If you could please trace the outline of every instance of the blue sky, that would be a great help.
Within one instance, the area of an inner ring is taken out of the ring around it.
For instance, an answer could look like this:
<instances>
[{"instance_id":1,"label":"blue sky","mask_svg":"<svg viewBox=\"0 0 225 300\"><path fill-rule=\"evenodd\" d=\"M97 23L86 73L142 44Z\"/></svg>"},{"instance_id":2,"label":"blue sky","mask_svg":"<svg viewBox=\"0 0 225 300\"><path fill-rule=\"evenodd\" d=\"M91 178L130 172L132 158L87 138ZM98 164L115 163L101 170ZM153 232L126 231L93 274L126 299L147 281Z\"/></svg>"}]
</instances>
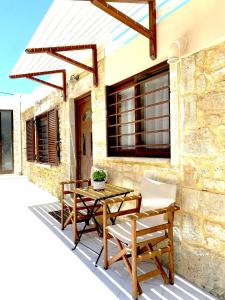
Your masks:
<instances>
[{"instance_id":1,"label":"blue sky","mask_svg":"<svg viewBox=\"0 0 225 300\"><path fill-rule=\"evenodd\" d=\"M17 93L30 93L37 84L31 80L25 79L9 79L8 76L12 69L15 65L31 38L51 4L54 0L0 0L0 36L1 40L0 47L0 92Z\"/></svg>"}]
</instances>

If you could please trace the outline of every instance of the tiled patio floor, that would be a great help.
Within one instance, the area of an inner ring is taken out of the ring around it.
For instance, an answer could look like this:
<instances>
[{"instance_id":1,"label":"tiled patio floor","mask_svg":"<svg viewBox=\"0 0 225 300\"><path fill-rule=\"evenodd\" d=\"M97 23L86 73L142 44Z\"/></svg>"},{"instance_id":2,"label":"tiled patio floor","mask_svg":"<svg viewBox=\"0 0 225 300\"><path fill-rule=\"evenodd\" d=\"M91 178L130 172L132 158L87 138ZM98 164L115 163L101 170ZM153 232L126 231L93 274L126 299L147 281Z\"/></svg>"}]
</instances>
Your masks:
<instances>
[{"instance_id":1,"label":"tiled patio floor","mask_svg":"<svg viewBox=\"0 0 225 300\"><path fill-rule=\"evenodd\" d=\"M127 272L122 263L115 264L107 271L103 270L101 259L98 268L94 266L96 255L81 245L74 251L70 251L73 245L71 225L63 231L60 230L60 224L47 213L60 207L55 198L27 181L26 177L6 176L0 176L1 199L1 214L0 223L1 233L0 256L0 299L5 300L21 299L26 300L47 299L51 300L66 299L96 299L100 300L123 299L131 299L130 292L130 279ZM176 275L174 286L163 285L160 277L141 284L144 292L138 299L177 299L212 300L216 298L195 286L180 276ZM83 241L97 250L101 248L101 239L94 233L84 235ZM151 264L143 263L140 267L140 272Z\"/></svg>"}]
</instances>

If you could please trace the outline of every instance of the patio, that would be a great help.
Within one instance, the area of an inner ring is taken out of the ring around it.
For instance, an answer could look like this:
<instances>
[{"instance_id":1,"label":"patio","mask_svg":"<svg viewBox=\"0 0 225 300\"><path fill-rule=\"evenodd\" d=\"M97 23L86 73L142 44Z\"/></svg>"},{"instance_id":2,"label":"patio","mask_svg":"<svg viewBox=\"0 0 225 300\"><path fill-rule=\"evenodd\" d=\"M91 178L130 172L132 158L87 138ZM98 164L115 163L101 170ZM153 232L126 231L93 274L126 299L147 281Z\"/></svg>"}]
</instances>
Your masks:
<instances>
[{"instance_id":1,"label":"patio","mask_svg":"<svg viewBox=\"0 0 225 300\"><path fill-rule=\"evenodd\" d=\"M47 212L59 209L59 204L56 198L28 181L26 177L19 177L12 175L0 176L2 215L0 221L1 229L1 245L0 278L1 284L0 299L9 300L16 299L69 299L73 298L78 299L131 299L130 290L130 279L122 263L114 266L107 271L103 270L101 259L98 268L93 265L97 256L81 245L78 246L76 251L72 252L72 229L70 225L62 232L60 228L60 224ZM216 298L176 274L174 286L164 286L160 277L141 284L144 292L138 299L191 299L212 300ZM94 233L84 234L85 243L96 248L101 247L101 239ZM150 264L143 263L141 268L145 269Z\"/></svg>"}]
</instances>

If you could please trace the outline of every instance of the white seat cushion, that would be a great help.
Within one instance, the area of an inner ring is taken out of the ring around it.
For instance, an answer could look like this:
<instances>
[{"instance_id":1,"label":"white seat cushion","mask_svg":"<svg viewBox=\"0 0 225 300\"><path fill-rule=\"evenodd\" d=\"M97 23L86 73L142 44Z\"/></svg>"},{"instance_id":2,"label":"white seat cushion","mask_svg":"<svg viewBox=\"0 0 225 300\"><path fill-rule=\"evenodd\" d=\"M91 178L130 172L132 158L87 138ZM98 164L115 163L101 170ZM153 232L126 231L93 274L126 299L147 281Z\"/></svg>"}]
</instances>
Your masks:
<instances>
[{"instance_id":1,"label":"white seat cushion","mask_svg":"<svg viewBox=\"0 0 225 300\"><path fill-rule=\"evenodd\" d=\"M131 223L129 220L128 222L120 223L122 224L111 225L107 227L108 230L111 235L117 238L121 241L129 245L131 244ZM153 216L153 217L144 218L137 221L137 230L145 229L148 228L153 227L158 225L158 220L157 216ZM158 231L153 233L147 234L143 236L137 237L137 242L140 242L148 240L165 235L165 230L161 230L163 231ZM166 224L168 222L164 220L160 223L162 224Z\"/></svg>"}]
</instances>

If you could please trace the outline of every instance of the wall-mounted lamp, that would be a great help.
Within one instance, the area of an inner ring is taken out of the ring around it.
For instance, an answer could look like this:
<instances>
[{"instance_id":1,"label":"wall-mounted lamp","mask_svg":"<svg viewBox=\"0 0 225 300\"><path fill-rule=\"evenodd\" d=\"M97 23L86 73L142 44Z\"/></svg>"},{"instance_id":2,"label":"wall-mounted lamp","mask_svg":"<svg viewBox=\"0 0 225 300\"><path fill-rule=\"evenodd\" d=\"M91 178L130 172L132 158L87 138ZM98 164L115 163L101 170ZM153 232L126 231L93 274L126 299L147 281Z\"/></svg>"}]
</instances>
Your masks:
<instances>
[{"instance_id":1,"label":"wall-mounted lamp","mask_svg":"<svg viewBox=\"0 0 225 300\"><path fill-rule=\"evenodd\" d=\"M180 59L187 47L187 38L185 37L183 37L171 43L169 50L167 64L175 63L179 62Z\"/></svg>"},{"instance_id":2,"label":"wall-mounted lamp","mask_svg":"<svg viewBox=\"0 0 225 300\"><path fill-rule=\"evenodd\" d=\"M70 81L78 81L79 79L79 75L77 74L78 75L74 74L70 76Z\"/></svg>"}]
</instances>

